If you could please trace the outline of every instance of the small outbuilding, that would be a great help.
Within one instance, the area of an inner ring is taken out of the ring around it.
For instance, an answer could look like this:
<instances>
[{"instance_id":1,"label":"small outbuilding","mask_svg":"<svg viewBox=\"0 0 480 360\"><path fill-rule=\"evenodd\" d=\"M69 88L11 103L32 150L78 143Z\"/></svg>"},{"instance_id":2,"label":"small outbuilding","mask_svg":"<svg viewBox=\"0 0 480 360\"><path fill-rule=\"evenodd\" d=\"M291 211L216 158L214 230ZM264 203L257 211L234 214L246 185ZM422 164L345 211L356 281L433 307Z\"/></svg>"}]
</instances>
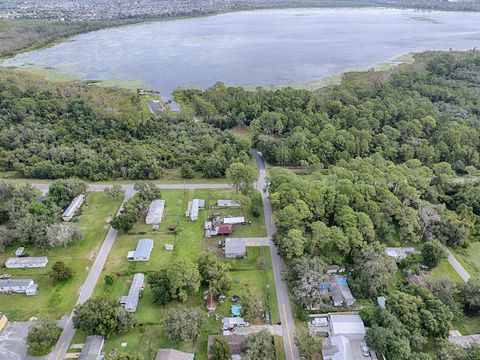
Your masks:
<instances>
[{"instance_id":1,"label":"small outbuilding","mask_svg":"<svg viewBox=\"0 0 480 360\"><path fill-rule=\"evenodd\" d=\"M149 209L146 216L145 221L146 224L151 225L160 224L162 220L165 206L165 200L157 199L152 201L149 207Z\"/></svg>"},{"instance_id":2,"label":"small outbuilding","mask_svg":"<svg viewBox=\"0 0 480 360\"><path fill-rule=\"evenodd\" d=\"M165 243L165 250L168 251L173 251L174 249L174 245L172 244L167 243L166 245Z\"/></svg>"},{"instance_id":3,"label":"small outbuilding","mask_svg":"<svg viewBox=\"0 0 480 360\"><path fill-rule=\"evenodd\" d=\"M250 326L249 325L249 323L245 321L242 317L225 317L222 322L223 324L223 329L226 330L230 330L236 327Z\"/></svg>"},{"instance_id":4,"label":"small outbuilding","mask_svg":"<svg viewBox=\"0 0 480 360\"><path fill-rule=\"evenodd\" d=\"M127 259L130 261L148 261L150 257L151 252L153 248L154 243L152 239L140 239L137 244L137 248L133 251L129 251L127 255Z\"/></svg>"},{"instance_id":5,"label":"small outbuilding","mask_svg":"<svg viewBox=\"0 0 480 360\"><path fill-rule=\"evenodd\" d=\"M69 221L74 217L76 213L84 202L85 196L82 194L74 198L62 215L63 222L64 221Z\"/></svg>"},{"instance_id":6,"label":"small outbuilding","mask_svg":"<svg viewBox=\"0 0 480 360\"><path fill-rule=\"evenodd\" d=\"M104 337L97 335L93 335L87 337L84 344L79 356L77 360L96 360L100 359L100 356L103 348L104 342Z\"/></svg>"},{"instance_id":7,"label":"small outbuilding","mask_svg":"<svg viewBox=\"0 0 480 360\"><path fill-rule=\"evenodd\" d=\"M6 260L5 265L6 268L12 268L10 269L19 268L42 268L46 266L48 262L48 258L46 257L11 257Z\"/></svg>"},{"instance_id":8,"label":"small outbuilding","mask_svg":"<svg viewBox=\"0 0 480 360\"><path fill-rule=\"evenodd\" d=\"M230 258L238 258L246 256L246 247L242 238L226 238L225 243L225 257Z\"/></svg>"}]
</instances>

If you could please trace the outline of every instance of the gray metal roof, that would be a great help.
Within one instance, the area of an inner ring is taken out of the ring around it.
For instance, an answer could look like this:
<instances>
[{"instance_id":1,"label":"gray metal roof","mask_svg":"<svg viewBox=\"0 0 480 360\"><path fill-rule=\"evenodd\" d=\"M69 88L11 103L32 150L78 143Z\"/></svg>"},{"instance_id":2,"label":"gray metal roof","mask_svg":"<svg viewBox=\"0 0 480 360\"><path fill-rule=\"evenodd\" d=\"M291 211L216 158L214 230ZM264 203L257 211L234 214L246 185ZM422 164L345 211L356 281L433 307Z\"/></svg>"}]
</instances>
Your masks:
<instances>
[{"instance_id":1,"label":"gray metal roof","mask_svg":"<svg viewBox=\"0 0 480 360\"><path fill-rule=\"evenodd\" d=\"M87 337L81 352L78 358L80 360L98 360L98 356L99 356L102 350L104 342L104 337L97 335L93 335Z\"/></svg>"},{"instance_id":2,"label":"gray metal roof","mask_svg":"<svg viewBox=\"0 0 480 360\"><path fill-rule=\"evenodd\" d=\"M225 253L228 254L241 254L245 253L246 249L245 245L242 239L236 238L227 238L225 241Z\"/></svg>"},{"instance_id":3,"label":"gray metal roof","mask_svg":"<svg viewBox=\"0 0 480 360\"><path fill-rule=\"evenodd\" d=\"M7 279L5 280L0 280L0 287L22 287L29 286L34 281L31 279Z\"/></svg>"},{"instance_id":4,"label":"gray metal roof","mask_svg":"<svg viewBox=\"0 0 480 360\"><path fill-rule=\"evenodd\" d=\"M157 199L151 202L147 215L145 219L146 224L160 224L161 220L162 220L165 204L165 200Z\"/></svg>"},{"instance_id":5,"label":"gray metal roof","mask_svg":"<svg viewBox=\"0 0 480 360\"><path fill-rule=\"evenodd\" d=\"M126 299L125 305L125 309L135 313L139 300L140 293L143 288L144 282L144 274L140 273L138 273L134 275L130 289Z\"/></svg>"},{"instance_id":6,"label":"gray metal roof","mask_svg":"<svg viewBox=\"0 0 480 360\"><path fill-rule=\"evenodd\" d=\"M345 277L338 275L333 275L329 277L330 296L337 302L349 301L349 300L353 301L355 300L351 292Z\"/></svg>"},{"instance_id":7,"label":"gray metal roof","mask_svg":"<svg viewBox=\"0 0 480 360\"><path fill-rule=\"evenodd\" d=\"M41 265L45 266L48 261L48 257L12 257L7 259L5 263L6 267L14 265L20 265L24 266L31 265Z\"/></svg>"},{"instance_id":8,"label":"gray metal roof","mask_svg":"<svg viewBox=\"0 0 480 360\"><path fill-rule=\"evenodd\" d=\"M62 215L62 217L71 217L81 205L83 203L85 196L82 194L74 198L70 204L67 208Z\"/></svg>"},{"instance_id":9,"label":"gray metal roof","mask_svg":"<svg viewBox=\"0 0 480 360\"><path fill-rule=\"evenodd\" d=\"M192 353L187 353L183 352L173 349L159 349L155 360L193 360L194 358L194 354Z\"/></svg>"},{"instance_id":10,"label":"gray metal roof","mask_svg":"<svg viewBox=\"0 0 480 360\"><path fill-rule=\"evenodd\" d=\"M153 240L151 239L140 239L138 242L137 246L134 253L134 258L144 258L148 259L150 256L151 251L153 247Z\"/></svg>"}]
</instances>

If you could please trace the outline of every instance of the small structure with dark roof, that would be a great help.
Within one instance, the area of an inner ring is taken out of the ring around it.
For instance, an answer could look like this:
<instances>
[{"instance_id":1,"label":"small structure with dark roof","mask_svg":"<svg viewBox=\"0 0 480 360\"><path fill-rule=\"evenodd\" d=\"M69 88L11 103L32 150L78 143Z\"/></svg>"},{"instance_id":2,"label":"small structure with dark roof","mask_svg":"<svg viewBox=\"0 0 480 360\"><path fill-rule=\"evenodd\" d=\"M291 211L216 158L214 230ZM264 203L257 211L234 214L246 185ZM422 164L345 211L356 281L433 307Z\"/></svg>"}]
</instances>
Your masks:
<instances>
[{"instance_id":1,"label":"small structure with dark roof","mask_svg":"<svg viewBox=\"0 0 480 360\"><path fill-rule=\"evenodd\" d=\"M426 287L427 285L427 283L423 275L411 275L407 277L407 279L409 282L414 284L417 285Z\"/></svg>"},{"instance_id":2,"label":"small structure with dark roof","mask_svg":"<svg viewBox=\"0 0 480 360\"><path fill-rule=\"evenodd\" d=\"M216 311L217 307L217 301L213 295L209 295L207 298L206 303L206 307L207 311L212 312Z\"/></svg>"},{"instance_id":3,"label":"small structure with dark roof","mask_svg":"<svg viewBox=\"0 0 480 360\"><path fill-rule=\"evenodd\" d=\"M104 342L104 337L97 335L87 336L81 352L78 358L80 360L96 360L100 359L101 352L103 348Z\"/></svg>"},{"instance_id":4,"label":"small structure with dark roof","mask_svg":"<svg viewBox=\"0 0 480 360\"><path fill-rule=\"evenodd\" d=\"M175 349L159 349L157 353L155 360L193 360L194 358L194 354L192 353L188 353L179 351Z\"/></svg>"}]
</instances>

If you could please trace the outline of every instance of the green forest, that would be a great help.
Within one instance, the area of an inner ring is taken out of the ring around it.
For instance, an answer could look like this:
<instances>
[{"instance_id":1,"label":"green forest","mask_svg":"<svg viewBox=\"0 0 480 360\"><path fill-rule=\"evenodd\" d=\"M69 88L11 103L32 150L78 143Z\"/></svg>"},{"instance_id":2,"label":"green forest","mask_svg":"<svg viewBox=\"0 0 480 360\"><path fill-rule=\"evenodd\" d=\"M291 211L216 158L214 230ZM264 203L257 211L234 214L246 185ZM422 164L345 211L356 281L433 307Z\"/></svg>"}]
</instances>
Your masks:
<instances>
[{"instance_id":1,"label":"green forest","mask_svg":"<svg viewBox=\"0 0 480 360\"><path fill-rule=\"evenodd\" d=\"M480 283L473 278L465 284L456 284L449 280L430 281L424 287L410 283L407 277L420 273L421 267L435 268L447 255L443 247L466 248L480 235L480 106L480 57L476 52L462 53L427 53L417 55L415 64L386 72L348 73L341 85L315 91L283 89L247 91L218 84L207 90L178 90L176 97L206 122L222 130L247 126L252 134L252 146L260 151L272 167L269 172L269 189L278 231L275 240L287 264L286 276L297 308L297 317L306 319L307 312L322 295L318 287L325 279L326 264L347 265L348 280L355 297L365 302L361 309L362 318L368 327L367 342L371 348L393 360L426 359L477 360L480 350L476 346L462 351L445 341L454 321L479 314L478 295ZM422 252L399 262L385 254L385 246L413 246ZM376 307L376 296L386 296L387 309ZM299 347L301 354L308 354L308 350Z\"/></svg>"},{"instance_id":2,"label":"green forest","mask_svg":"<svg viewBox=\"0 0 480 360\"><path fill-rule=\"evenodd\" d=\"M38 80L11 70L0 70L0 171L14 171L19 177L50 179L77 177L90 180L123 179L161 179L165 169L183 166L185 175L190 177L194 170L206 177L222 177L230 163L248 161L250 144L213 127L194 121L188 112L180 114L166 113L154 117L149 113L140 95L126 90L101 88L91 84L56 84Z\"/></svg>"}]
</instances>

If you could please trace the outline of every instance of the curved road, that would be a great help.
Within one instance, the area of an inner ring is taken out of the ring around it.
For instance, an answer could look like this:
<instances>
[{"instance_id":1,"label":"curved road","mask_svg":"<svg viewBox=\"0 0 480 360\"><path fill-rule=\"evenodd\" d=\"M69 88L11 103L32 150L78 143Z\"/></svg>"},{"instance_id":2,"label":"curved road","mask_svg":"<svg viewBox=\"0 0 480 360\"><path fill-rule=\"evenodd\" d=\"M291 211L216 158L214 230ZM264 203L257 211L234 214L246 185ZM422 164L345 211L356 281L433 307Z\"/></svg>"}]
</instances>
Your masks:
<instances>
[{"instance_id":1,"label":"curved road","mask_svg":"<svg viewBox=\"0 0 480 360\"><path fill-rule=\"evenodd\" d=\"M274 276L274 280L276 288L277 298L281 322L283 338L286 360L296 360L300 359L297 347L294 342L295 326L286 282L281 277L283 262L277 252L277 248L271 240L276 231L272 216L272 206L268 195L268 191L266 185L266 169L264 160L258 152L254 151L251 153L255 159L259 173L259 177L256 184L257 190L261 192L264 209L267 232Z\"/></svg>"}]
</instances>

